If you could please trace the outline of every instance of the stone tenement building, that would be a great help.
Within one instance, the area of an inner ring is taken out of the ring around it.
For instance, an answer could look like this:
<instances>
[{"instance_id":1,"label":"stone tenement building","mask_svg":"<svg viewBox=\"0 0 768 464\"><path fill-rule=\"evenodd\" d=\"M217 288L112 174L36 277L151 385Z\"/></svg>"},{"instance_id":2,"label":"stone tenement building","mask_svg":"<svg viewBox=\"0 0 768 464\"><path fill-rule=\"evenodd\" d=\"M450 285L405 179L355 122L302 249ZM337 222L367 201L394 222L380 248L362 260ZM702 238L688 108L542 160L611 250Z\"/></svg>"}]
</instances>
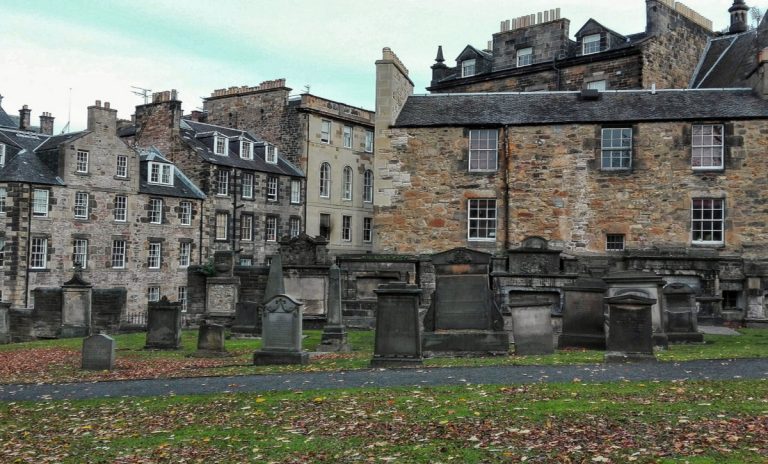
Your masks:
<instances>
[{"instance_id":1,"label":"stone tenement building","mask_svg":"<svg viewBox=\"0 0 768 464\"><path fill-rule=\"evenodd\" d=\"M29 131L30 109L22 107L18 128L0 127L0 215L5 226L0 237L0 282L3 300L17 307L33 307L32 290L41 287L59 287L71 278L74 267L81 266L83 279L100 288L123 287L127 288L127 312L145 311L148 300L159 300L162 295L174 300L186 298L187 266L200 262L199 252L201 208L204 196L179 169L155 151L140 154L126 146L117 135L117 111L98 101L88 108L87 131L52 136L53 118L46 112L41 117L40 132ZM10 120L0 108L0 126L7 126Z\"/></svg>"},{"instance_id":2,"label":"stone tenement building","mask_svg":"<svg viewBox=\"0 0 768 464\"><path fill-rule=\"evenodd\" d=\"M499 254L521 245L527 237L541 237L580 261L582 269L649 269L663 276L668 283L679 282L692 286L700 296L722 297L725 310L739 308L749 317L764 317L765 292L768 287L768 216L764 196L768 166L768 101L766 95L768 76L768 27L765 20L751 37L763 41L750 45L763 53L748 58L754 67L736 78L755 84L753 88L725 89L532 92L415 95L405 67L388 48L377 63L375 251L382 253L434 253L461 246ZM698 68L714 71L712 57L705 53ZM712 76L703 81L725 82Z\"/></svg>"},{"instance_id":3,"label":"stone tenement building","mask_svg":"<svg viewBox=\"0 0 768 464\"><path fill-rule=\"evenodd\" d=\"M280 148L280 153L306 172L305 207L305 232L311 236L322 236L329 240L328 249L333 254L370 252L372 248L373 206L373 112L308 94L290 97L291 88L286 88L284 78L263 83L256 87L235 87L215 91L204 102L204 121L251 132Z\"/></svg>"},{"instance_id":4,"label":"stone tenement building","mask_svg":"<svg viewBox=\"0 0 768 464\"><path fill-rule=\"evenodd\" d=\"M646 0L646 30L640 33L624 35L610 29L591 18L575 34L575 41L569 38L570 20L560 17L560 10L550 10L501 22L501 31L493 35L486 51L469 45L456 57L456 67L448 67L444 62L443 51L440 46L432 71L431 92L442 93L504 91L550 91L590 89L631 89L650 88L653 84L658 88L685 88L712 33L712 23L681 3L673 0Z\"/></svg>"}]
</instances>

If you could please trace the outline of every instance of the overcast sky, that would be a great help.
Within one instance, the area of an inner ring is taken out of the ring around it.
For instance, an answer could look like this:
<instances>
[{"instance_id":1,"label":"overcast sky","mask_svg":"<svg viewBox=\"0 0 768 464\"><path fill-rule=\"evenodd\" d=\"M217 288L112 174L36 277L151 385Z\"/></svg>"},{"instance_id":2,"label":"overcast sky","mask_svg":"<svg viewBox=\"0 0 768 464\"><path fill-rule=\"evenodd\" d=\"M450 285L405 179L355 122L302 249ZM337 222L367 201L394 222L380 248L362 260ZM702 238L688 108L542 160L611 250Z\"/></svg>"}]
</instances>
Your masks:
<instances>
[{"instance_id":1,"label":"overcast sky","mask_svg":"<svg viewBox=\"0 0 768 464\"><path fill-rule=\"evenodd\" d=\"M381 48L390 46L408 67L418 93L426 93L438 44L443 46L449 66L467 44L484 48L503 20L559 7L562 16L571 19L570 34L574 33L591 17L623 35L645 30L645 0L546 0L539 2L469 0L133 0L129 2L101 0L1 0L2 26L0 37L0 91L3 109L15 116L24 103L32 109L32 124L37 125L40 112L46 111L54 114L56 134L67 124L71 88L71 130L85 128L86 107L98 99L111 102L121 118L129 118L142 98L131 93L131 85L156 91L178 89L185 113L203 105L201 99L217 88L258 84L265 80L285 78L295 94L301 93L307 85L315 95L374 110L374 62L381 57ZM713 21L717 31L730 23L727 11L733 0L688 0L684 3Z\"/></svg>"}]
</instances>

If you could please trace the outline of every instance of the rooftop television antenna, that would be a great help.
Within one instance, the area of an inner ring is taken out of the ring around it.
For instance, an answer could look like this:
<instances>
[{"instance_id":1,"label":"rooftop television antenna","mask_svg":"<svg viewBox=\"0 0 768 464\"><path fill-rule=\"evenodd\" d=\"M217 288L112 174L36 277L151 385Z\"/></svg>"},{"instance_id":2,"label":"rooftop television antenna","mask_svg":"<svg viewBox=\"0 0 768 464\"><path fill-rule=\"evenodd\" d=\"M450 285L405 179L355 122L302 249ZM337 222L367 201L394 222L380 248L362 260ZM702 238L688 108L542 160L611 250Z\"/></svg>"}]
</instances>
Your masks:
<instances>
[{"instance_id":1,"label":"rooftop television antenna","mask_svg":"<svg viewBox=\"0 0 768 464\"><path fill-rule=\"evenodd\" d=\"M152 89L148 89L135 86L130 87L137 90L130 91L134 94L139 96L143 98L145 104L149 103L150 94Z\"/></svg>"}]
</instances>

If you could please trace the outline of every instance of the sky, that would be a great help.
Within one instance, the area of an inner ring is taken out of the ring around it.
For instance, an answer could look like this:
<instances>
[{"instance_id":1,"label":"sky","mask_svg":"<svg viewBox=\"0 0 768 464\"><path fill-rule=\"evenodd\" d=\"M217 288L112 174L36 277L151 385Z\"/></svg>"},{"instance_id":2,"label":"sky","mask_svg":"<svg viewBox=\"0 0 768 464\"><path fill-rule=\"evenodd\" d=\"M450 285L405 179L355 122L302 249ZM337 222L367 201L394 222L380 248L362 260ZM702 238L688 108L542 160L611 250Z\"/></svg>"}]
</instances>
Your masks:
<instances>
[{"instance_id":1,"label":"sky","mask_svg":"<svg viewBox=\"0 0 768 464\"><path fill-rule=\"evenodd\" d=\"M467 44L483 49L504 20L559 7L562 17L570 19L570 38L590 17L621 34L633 34L645 30L645 0L545 0L535 3L505 0L134 0L0 0L3 27L0 36L0 95L4 95L1 106L12 116L26 103L32 111L32 125L38 125L40 112L51 112L55 118L55 134L60 132L71 117L70 130L83 130L86 125L86 108L96 100L109 101L120 117L127 120L144 98L133 93L135 86L154 92L177 89L185 114L202 106L202 100L216 89L243 85L254 86L266 80L286 78L295 95L309 90L314 95L374 110L375 61L381 58L382 47L390 47L406 65L415 84L415 93L426 93L438 44L443 46L447 64L455 66L455 59ZM713 21L715 31L728 27L730 0L685 0L685 4Z\"/></svg>"}]
</instances>

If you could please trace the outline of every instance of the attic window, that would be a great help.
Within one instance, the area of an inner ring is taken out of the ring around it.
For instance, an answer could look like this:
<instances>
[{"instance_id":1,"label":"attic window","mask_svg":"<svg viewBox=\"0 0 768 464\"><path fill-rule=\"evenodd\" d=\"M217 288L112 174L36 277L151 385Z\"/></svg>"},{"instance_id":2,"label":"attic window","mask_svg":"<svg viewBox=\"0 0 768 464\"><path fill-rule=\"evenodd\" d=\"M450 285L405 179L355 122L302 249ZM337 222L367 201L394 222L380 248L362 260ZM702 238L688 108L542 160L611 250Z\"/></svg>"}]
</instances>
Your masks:
<instances>
[{"instance_id":1,"label":"attic window","mask_svg":"<svg viewBox=\"0 0 768 464\"><path fill-rule=\"evenodd\" d=\"M475 58L470 60L466 60L462 61L461 66L461 73L462 71L461 77L468 77L472 76L476 74L476 62Z\"/></svg>"},{"instance_id":2,"label":"attic window","mask_svg":"<svg viewBox=\"0 0 768 464\"><path fill-rule=\"evenodd\" d=\"M517 67L530 66L533 62L533 57L532 48L531 47L527 48L524 48L517 51Z\"/></svg>"},{"instance_id":3,"label":"attic window","mask_svg":"<svg viewBox=\"0 0 768 464\"><path fill-rule=\"evenodd\" d=\"M246 140L240 140L240 157L244 159L253 160L253 142Z\"/></svg>"},{"instance_id":4,"label":"attic window","mask_svg":"<svg viewBox=\"0 0 768 464\"><path fill-rule=\"evenodd\" d=\"M275 146L268 144L266 146L266 152L265 159L267 163L273 164L277 164L278 160L278 148Z\"/></svg>"},{"instance_id":5,"label":"attic window","mask_svg":"<svg viewBox=\"0 0 768 464\"><path fill-rule=\"evenodd\" d=\"M214 137L214 153L217 155L226 155L228 151L228 141L227 137L217 134Z\"/></svg>"},{"instance_id":6,"label":"attic window","mask_svg":"<svg viewBox=\"0 0 768 464\"><path fill-rule=\"evenodd\" d=\"M173 185L173 165L154 162L148 162L148 181L152 184L169 185Z\"/></svg>"},{"instance_id":7,"label":"attic window","mask_svg":"<svg viewBox=\"0 0 768 464\"><path fill-rule=\"evenodd\" d=\"M582 55L585 55L597 53L601 51L600 46L601 34L593 34L582 37Z\"/></svg>"}]
</instances>

